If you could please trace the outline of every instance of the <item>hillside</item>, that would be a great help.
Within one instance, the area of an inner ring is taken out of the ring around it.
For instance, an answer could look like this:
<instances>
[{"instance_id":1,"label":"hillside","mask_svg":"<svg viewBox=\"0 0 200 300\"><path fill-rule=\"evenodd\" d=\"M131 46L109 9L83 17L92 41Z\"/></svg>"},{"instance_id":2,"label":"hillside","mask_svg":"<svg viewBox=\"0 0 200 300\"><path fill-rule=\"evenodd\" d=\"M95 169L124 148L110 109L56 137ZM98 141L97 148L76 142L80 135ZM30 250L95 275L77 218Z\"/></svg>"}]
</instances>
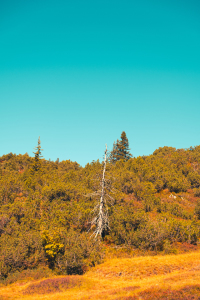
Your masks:
<instances>
[{"instance_id":1,"label":"hillside","mask_svg":"<svg viewBox=\"0 0 200 300\"><path fill-rule=\"evenodd\" d=\"M154 256L149 256L133 258L109 259L104 263L92 269L83 276L78 275L74 276L59 276L48 279L36 280L29 278L7 286L0 286L0 300L19 299L29 300L36 299L45 299L60 300L65 299L78 300L101 299L132 300L170 299L171 300L183 299L192 300L199 299L200 295L200 269L199 265L200 255L200 251L196 252L176 255Z\"/></svg>"},{"instance_id":2,"label":"hillside","mask_svg":"<svg viewBox=\"0 0 200 300\"><path fill-rule=\"evenodd\" d=\"M95 228L91 226L91 221L94 216L94 208L99 198L96 194L100 186L103 164L97 160L83 167L68 160L60 162L47 161L36 156L32 158L27 154L22 155L8 154L0 157L0 279L2 284L14 282L20 272L28 270L36 270L40 268L46 268L50 275L67 275L82 274L105 260L107 256L105 249L124 248L124 253L143 254L168 254L179 253L180 245L184 245L185 251L198 246L200 234L200 146L188 149L177 149L170 147L159 148L152 155L135 158L131 158L126 161L121 160L114 163L108 162L106 170L106 188L109 222L109 229L105 233L103 240L90 237Z\"/></svg>"}]
</instances>

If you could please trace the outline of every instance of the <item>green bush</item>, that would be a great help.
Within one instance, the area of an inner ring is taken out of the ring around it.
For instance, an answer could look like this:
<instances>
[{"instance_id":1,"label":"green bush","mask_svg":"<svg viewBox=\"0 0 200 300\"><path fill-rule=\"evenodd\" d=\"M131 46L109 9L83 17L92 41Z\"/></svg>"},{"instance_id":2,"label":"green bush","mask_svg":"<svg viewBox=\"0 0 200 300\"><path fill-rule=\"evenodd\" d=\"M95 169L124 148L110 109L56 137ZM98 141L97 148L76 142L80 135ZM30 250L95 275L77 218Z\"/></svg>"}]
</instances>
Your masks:
<instances>
[{"instance_id":1,"label":"green bush","mask_svg":"<svg viewBox=\"0 0 200 300\"><path fill-rule=\"evenodd\" d=\"M166 224L165 224L161 222L148 220L149 221L144 224L142 224L134 234L133 234L131 242L132 245L140 249L141 249L162 250L164 242L167 238L168 234Z\"/></svg>"},{"instance_id":2,"label":"green bush","mask_svg":"<svg viewBox=\"0 0 200 300\"><path fill-rule=\"evenodd\" d=\"M59 253L56 257L55 262L55 268L59 273L72 275L73 274L77 274L81 275L90 267L94 266L102 261L103 257L102 247L100 241L90 237L88 233L83 233L81 234L74 231L70 230L65 237L63 241L64 247L63 253Z\"/></svg>"},{"instance_id":3,"label":"green bush","mask_svg":"<svg viewBox=\"0 0 200 300\"><path fill-rule=\"evenodd\" d=\"M43 249L42 240L38 232L22 232L17 235L10 237L6 235L1 236L0 255L0 279L3 279L7 277L9 273L23 270L28 268L33 269L31 268L36 268L40 263L45 264L46 260L45 259L45 254Z\"/></svg>"},{"instance_id":4,"label":"green bush","mask_svg":"<svg viewBox=\"0 0 200 300\"><path fill-rule=\"evenodd\" d=\"M194 194L196 197L200 197L200 188L195 188L194 190L193 188Z\"/></svg>"},{"instance_id":5,"label":"green bush","mask_svg":"<svg viewBox=\"0 0 200 300\"><path fill-rule=\"evenodd\" d=\"M200 201L199 199L195 207L195 214L197 217L199 221L200 219Z\"/></svg>"}]
</instances>

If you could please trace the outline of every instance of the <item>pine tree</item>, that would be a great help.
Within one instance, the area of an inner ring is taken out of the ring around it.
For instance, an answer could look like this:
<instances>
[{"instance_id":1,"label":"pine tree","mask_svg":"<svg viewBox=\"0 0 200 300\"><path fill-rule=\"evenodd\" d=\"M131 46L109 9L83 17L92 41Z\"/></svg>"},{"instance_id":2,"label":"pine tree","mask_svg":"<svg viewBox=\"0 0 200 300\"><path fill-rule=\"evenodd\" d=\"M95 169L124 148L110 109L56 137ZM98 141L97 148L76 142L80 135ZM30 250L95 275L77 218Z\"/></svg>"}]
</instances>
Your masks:
<instances>
[{"instance_id":1,"label":"pine tree","mask_svg":"<svg viewBox=\"0 0 200 300\"><path fill-rule=\"evenodd\" d=\"M38 172L41 166L41 163L40 158L42 158L43 157L41 153L41 151L44 149L41 149L41 145L39 144L41 144L40 137L38 139L38 145L33 149L37 151L33 152L35 155L33 166L33 170L37 172L37 170Z\"/></svg>"},{"instance_id":2,"label":"pine tree","mask_svg":"<svg viewBox=\"0 0 200 300\"><path fill-rule=\"evenodd\" d=\"M113 149L110 154L110 161L114 163L117 161L119 161L121 159L125 161L126 161L132 157L132 156L130 152L129 144L128 139L125 132L123 131L121 135L121 139L116 141L116 144L114 141L113 148Z\"/></svg>"}]
</instances>

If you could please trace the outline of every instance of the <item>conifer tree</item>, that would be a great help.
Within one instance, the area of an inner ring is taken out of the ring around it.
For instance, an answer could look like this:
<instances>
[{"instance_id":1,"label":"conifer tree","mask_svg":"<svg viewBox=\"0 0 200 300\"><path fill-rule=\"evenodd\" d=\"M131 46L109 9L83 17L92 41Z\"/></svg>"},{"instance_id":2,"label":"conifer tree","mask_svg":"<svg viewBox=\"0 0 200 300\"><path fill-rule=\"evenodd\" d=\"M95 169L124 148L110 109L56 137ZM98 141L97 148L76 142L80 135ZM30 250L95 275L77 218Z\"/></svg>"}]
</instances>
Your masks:
<instances>
[{"instance_id":1,"label":"conifer tree","mask_svg":"<svg viewBox=\"0 0 200 300\"><path fill-rule=\"evenodd\" d=\"M41 144L40 137L38 139L38 145L34 148L35 152L33 152L35 155L33 166L33 170L37 172L38 171L39 171L41 165L40 158L42 158L43 157L41 153L41 151L44 149L41 149L41 145L39 144Z\"/></svg>"},{"instance_id":2,"label":"conifer tree","mask_svg":"<svg viewBox=\"0 0 200 300\"><path fill-rule=\"evenodd\" d=\"M113 148L113 149L110 154L110 161L114 163L119 160L121 159L125 161L126 161L132 157L132 156L130 152L129 144L128 139L124 130L121 135L121 139L116 141L116 144L114 141Z\"/></svg>"}]
</instances>

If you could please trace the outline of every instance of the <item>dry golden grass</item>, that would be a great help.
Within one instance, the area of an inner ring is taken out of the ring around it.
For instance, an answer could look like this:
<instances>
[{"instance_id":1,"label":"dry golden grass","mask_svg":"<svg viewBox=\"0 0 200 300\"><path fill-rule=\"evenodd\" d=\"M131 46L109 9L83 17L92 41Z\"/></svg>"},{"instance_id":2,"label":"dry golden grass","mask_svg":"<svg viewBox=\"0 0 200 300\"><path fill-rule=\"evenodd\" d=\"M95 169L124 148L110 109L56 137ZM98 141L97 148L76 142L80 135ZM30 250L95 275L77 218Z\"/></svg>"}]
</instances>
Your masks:
<instances>
[{"instance_id":1,"label":"dry golden grass","mask_svg":"<svg viewBox=\"0 0 200 300\"><path fill-rule=\"evenodd\" d=\"M0 286L0 300L13 299L31 300L36 299L42 300L46 299L55 300L62 300L67 299L76 300L103 299L114 299L118 300L125 299L188 299L200 299L200 251L195 251L197 252L176 255L156 256L149 256L129 258L121 258L109 259L104 263L92 269L82 276L59 276L48 279L39 280L28 282L19 282L6 286Z\"/></svg>"}]
</instances>

